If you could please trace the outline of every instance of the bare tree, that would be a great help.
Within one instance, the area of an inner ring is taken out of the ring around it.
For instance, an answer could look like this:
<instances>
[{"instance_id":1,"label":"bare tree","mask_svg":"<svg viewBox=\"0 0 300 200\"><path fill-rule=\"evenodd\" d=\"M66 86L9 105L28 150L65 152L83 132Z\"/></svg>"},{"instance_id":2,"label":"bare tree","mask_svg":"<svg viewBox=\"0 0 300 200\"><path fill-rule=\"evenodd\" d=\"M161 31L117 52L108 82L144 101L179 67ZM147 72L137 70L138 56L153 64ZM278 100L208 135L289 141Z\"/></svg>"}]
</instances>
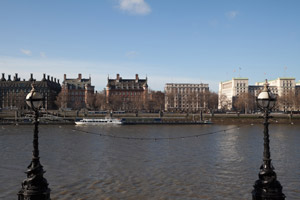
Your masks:
<instances>
[{"instance_id":1,"label":"bare tree","mask_svg":"<svg viewBox=\"0 0 300 200\"><path fill-rule=\"evenodd\" d=\"M108 108L111 110L122 110L123 106L123 104L122 97L118 95L111 95L109 98L108 104Z\"/></svg>"},{"instance_id":2,"label":"bare tree","mask_svg":"<svg viewBox=\"0 0 300 200\"><path fill-rule=\"evenodd\" d=\"M55 104L56 104L58 108L63 108L63 109L68 107L68 102L69 98L67 93L63 90L58 94L58 96L56 98Z\"/></svg>"},{"instance_id":3,"label":"bare tree","mask_svg":"<svg viewBox=\"0 0 300 200\"><path fill-rule=\"evenodd\" d=\"M216 110L218 106L218 94L214 92L209 92L208 90L207 94L207 98L206 99L207 103L206 103L209 110Z\"/></svg>"},{"instance_id":4,"label":"bare tree","mask_svg":"<svg viewBox=\"0 0 300 200\"><path fill-rule=\"evenodd\" d=\"M155 112L164 110L165 96L165 94L163 92L159 91L149 91L149 97L146 103L146 109L151 112Z\"/></svg>"},{"instance_id":5,"label":"bare tree","mask_svg":"<svg viewBox=\"0 0 300 200\"><path fill-rule=\"evenodd\" d=\"M230 101L227 97L226 95L222 94L219 99L220 109L223 111L229 110L229 107Z\"/></svg>"},{"instance_id":6,"label":"bare tree","mask_svg":"<svg viewBox=\"0 0 300 200\"><path fill-rule=\"evenodd\" d=\"M95 109L96 105L96 94L90 93L88 93L86 99L87 97L86 106L88 109Z\"/></svg>"},{"instance_id":7,"label":"bare tree","mask_svg":"<svg viewBox=\"0 0 300 200\"><path fill-rule=\"evenodd\" d=\"M295 95L297 94L293 91L289 91L278 97L277 101L278 103L277 109L281 110L285 112L288 111L294 111L298 109L299 109L299 102L300 98L299 95Z\"/></svg>"},{"instance_id":8,"label":"bare tree","mask_svg":"<svg viewBox=\"0 0 300 200\"><path fill-rule=\"evenodd\" d=\"M255 106L255 98L252 94L248 93L241 93L239 96L234 99L234 107L237 111L247 113L250 111L253 111Z\"/></svg>"},{"instance_id":9,"label":"bare tree","mask_svg":"<svg viewBox=\"0 0 300 200\"><path fill-rule=\"evenodd\" d=\"M72 106L74 109L79 110L84 107L82 100L77 97L76 99L75 97L75 100Z\"/></svg>"},{"instance_id":10,"label":"bare tree","mask_svg":"<svg viewBox=\"0 0 300 200\"><path fill-rule=\"evenodd\" d=\"M100 92L102 93L96 93L95 96L95 107L99 110L104 110L109 109L107 104L106 101L106 97L104 92Z\"/></svg>"},{"instance_id":11,"label":"bare tree","mask_svg":"<svg viewBox=\"0 0 300 200\"><path fill-rule=\"evenodd\" d=\"M166 103L167 107L164 108L169 111L174 111L175 109L175 100L176 96L175 91L171 90L173 91L166 91L165 98ZM178 99L177 100L178 102Z\"/></svg>"}]
</instances>

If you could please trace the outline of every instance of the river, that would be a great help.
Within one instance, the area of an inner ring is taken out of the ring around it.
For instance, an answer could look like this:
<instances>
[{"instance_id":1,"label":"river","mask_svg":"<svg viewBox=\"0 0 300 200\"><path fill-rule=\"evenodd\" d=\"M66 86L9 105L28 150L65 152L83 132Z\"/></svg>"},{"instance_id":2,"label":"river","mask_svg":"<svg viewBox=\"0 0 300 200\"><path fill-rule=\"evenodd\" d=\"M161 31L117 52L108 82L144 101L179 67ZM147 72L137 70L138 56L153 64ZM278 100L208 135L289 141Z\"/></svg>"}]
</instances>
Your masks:
<instances>
[{"instance_id":1,"label":"river","mask_svg":"<svg viewBox=\"0 0 300 200\"><path fill-rule=\"evenodd\" d=\"M136 125L120 126L65 126L41 125L39 135L41 163L46 171L44 177L48 180L51 193L51 200L120 200L174 199L187 200L201 199L214 200L250 200L254 182L258 179L259 168L262 162L263 146L263 125L244 125L240 127L233 125ZM27 177L24 173L31 159L32 147L33 126L0 126L0 199L7 200L17 199L17 193L21 187L21 182ZM300 199L300 125L288 125L270 124L271 157L278 179L283 187L283 192L289 200ZM109 135L117 137L107 137Z\"/></svg>"}]
</instances>

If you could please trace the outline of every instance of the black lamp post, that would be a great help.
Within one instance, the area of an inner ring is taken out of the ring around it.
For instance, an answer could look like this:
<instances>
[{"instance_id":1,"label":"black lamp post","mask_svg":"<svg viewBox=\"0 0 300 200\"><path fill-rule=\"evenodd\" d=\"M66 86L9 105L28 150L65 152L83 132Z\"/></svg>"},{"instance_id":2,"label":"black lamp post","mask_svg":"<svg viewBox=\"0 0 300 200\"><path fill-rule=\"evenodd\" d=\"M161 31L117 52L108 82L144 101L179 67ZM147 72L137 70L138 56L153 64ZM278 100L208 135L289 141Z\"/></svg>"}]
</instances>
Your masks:
<instances>
[{"instance_id":1,"label":"black lamp post","mask_svg":"<svg viewBox=\"0 0 300 200\"><path fill-rule=\"evenodd\" d=\"M270 153L269 138L269 130L268 128L269 124L268 120L270 111L275 107L276 98L270 91L268 86L267 79L263 91L259 94L256 100L258 105L264 113L264 142L263 163L261 167L260 166L259 179L255 182L254 189L252 192L252 200L284 200L285 196L282 192L282 187L279 181L277 181L277 177L273 167L271 163Z\"/></svg>"},{"instance_id":2,"label":"black lamp post","mask_svg":"<svg viewBox=\"0 0 300 200\"><path fill-rule=\"evenodd\" d=\"M50 190L48 187L48 181L42 176L45 172L42 165L40 163L39 158L38 139L39 109L43 102L42 95L36 91L32 83L32 89L30 93L26 97L26 102L33 110L35 114L34 119L34 126L33 149L33 155L32 160L30 164L26 173L27 177L22 183L22 187L18 194L18 200L50 200Z\"/></svg>"}]
</instances>

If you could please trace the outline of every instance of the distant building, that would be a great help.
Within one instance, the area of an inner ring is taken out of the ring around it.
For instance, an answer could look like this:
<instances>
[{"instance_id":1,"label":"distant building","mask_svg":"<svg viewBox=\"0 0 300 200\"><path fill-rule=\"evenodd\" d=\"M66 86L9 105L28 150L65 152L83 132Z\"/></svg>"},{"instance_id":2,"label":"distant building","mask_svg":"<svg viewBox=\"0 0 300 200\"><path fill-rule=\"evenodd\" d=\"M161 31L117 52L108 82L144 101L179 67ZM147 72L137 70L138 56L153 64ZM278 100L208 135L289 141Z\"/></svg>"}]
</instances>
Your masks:
<instances>
[{"instance_id":1,"label":"distant building","mask_svg":"<svg viewBox=\"0 0 300 200\"><path fill-rule=\"evenodd\" d=\"M2 77L0 80L0 108L16 108L21 109L28 108L25 102L26 95L30 92L32 88L31 85L34 81L36 90L42 94L45 99L43 106L46 109L56 109L55 101L58 94L61 90L61 87L58 80L54 79L48 75L46 80L46 74L43 75L43 79L41 81L37 81L33 78L33 74L30 75L30 79L27 80L19 78L17 72L12 80L10 74L6 80L4 72L2 73Z\"/></svg>"},{"instance_id":2,"label":"distant building","mask_svg":"<svg viewBox=\"0 0 300 200\"><path fill-rule=\"evenodd\" d=\"M218 108L220 109L225 107L226 105L228 110L234 109L233 108L235 98L242 94L243 93L248 93L248 92L254 96L258 96L258 95L262 90L265 82L258 82L254 84L256 85L249 85L248 80L248 78L233 78L232 80L221 82L219 85L219 103ZM276 95L280 97L286 95L291 92L295 93L296 94L300 94L300 82L296 83L295 78L276 78L278 79L268 81L269 87L271 92ZM286 110L285 105L283 105L282 110Z\"/></svg>"},{"instance_id":3,"label":"distant building","mask_svg":"<svg viewBox=\"0 0 300 200\"><path fill-rule=\"evenodd\" d=\"M218 103L218 107L219 109L226 108L226 110L231 110L233 106L234 97L238 96L242 93L248 93L249 86L248 82L248 78L232 78L232 80L221 82L219 85L219 91L218 96L219 94ZM257 87L258 89L261 87Z\"/></svg>"},{"instance_id":4,"label":"distant building","mask_svg":"<svg viewBox=\"0 0 300 200\"><path fill-rule=\"evenodd\" d=\"M123 110L132 109L139 109L136 107L140 107L140 105L132 105L132 106L129 104L141 104L145 103L147 99L148 91L147 77L144 79L140 79L138 75L139 74L136 74L135 79L124 79L118 74L117 74L115 79L112 79L108 78L108 80L105 91L106 93L106 99L107 103L112 102L110 101L116 100L120 101L119 106L118 104L118 109L125 109Z\"/></svg>"},{"instance_id":5,"label":"distant building","mask_svg":"<svg viewBox=\"0 0 300 200\"><path fill-rule=\"evenodd\" d=\"M199 111L199 110L207 107L206 103L205 94L209 91L209 87L208 84L202 84L204 83L199 84L177 83L167 83L165 86L165 110L170 111Z\"/></svg>"},{"instance_id":6,"label":"distant building","mask_svg":"<svg viewBox=\"0 0 300 200\"><path fill-rule=\"evenodd\" d=\"M94 86L91 85L91 76L87 79L82 78L82 74L78 74L78 78L67 78L67 74L64 74L64 80L62 86L62 94L66 97L66 101L62 103L66 104L61 106L67 108L74 108L78 109L83 108L87 106L89 102L89 98L94 94Z\"/></svg>"}]
</instances>

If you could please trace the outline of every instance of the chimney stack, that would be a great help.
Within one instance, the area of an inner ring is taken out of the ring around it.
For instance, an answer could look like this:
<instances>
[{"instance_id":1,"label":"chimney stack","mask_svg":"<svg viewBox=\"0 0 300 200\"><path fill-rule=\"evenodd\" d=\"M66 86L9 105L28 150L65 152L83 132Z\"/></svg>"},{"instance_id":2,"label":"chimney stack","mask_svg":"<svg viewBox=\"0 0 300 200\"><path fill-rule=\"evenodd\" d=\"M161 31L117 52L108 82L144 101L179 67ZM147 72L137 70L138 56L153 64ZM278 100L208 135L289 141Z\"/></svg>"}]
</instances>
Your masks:
<instances>
[{"instance_id":1,"label":"chimney stack","mask_svg":"<svg viewBox=\"0 0 300 200\"><path fill-rule=\"evenodd\" d=\"M53 82L53 77L51 75L51 82Z\"/></svg>"},{"instance_id":2,"label":"chimney stack","mask_svg":"<svg viewBox=\"0 0 300 200\"><path fill-rule=\"evenodd\" d=\"M50 76L48 74L47 79L48 80L50 81Z\"/></svg>"},{"instance_id":3,"label":"chimney stack","mask_svg":"<svg viewBox=\"0 0 300 200\"><path fill-rule=\"evenodd\" d=\"M56 83L56 78L54 78L54 82Z\"/></svg>"},{"instance_id":4,"label":"chimney stack","mask_svg":"<svg viewBox=\"0 0 300 200\"><path fill-rule=\"evenodd\" d=\"M31 72L29 81L33 81L34 79L33 78L33 74Z\"/></svg>"},{"instance_id":5,"label":"chimney stack","mask_svg":"<svg viewBox=\"0 0 300 200\"><path fill-rule=\"evenodd\" d=\"M11 75L8 75L8 81L11 81Z\"/></svg>"},{"instance_id":6,"label":"chimney stack","mask_svg":"<svg viewBox=\"0 0 300 200\"><path fill-rule=\"evenodd\" d=\"M5 77L5 73L2 73L2 76L1 81L6 81Z\"/></svg>"},{"instance_id":7,"label":"chimney stack","mask_svg":"<svg viewBox=\"0 0 300 200\"><path fill-rule=\"evenodd\" d=\"M137 73L136 75L136 78L135 78L137 82L139 79L139 77Z\"/></svg>"},{"instance_id":8,"label":"chimney stack","mask_svg":"<svg viewBox=\"0 0 300 200\"><path fill-rule=\"evenodd\" d=\"M82 78L82 74L80 72L78 75L78 79L81 80Z\"/></svg>"},{"instance_id":9,"label":"chimney stack","mask_svg":"<svg viewBox=\"0 0 300 200\"><path fill-rule=\"evenodd\" d=\"M44 72L42 81L45 81L46 79L46 74Z\"/></svg>"},{"instance_id":10,"label":"chimney stack","mask_svg":"<svg viewBox=\"0 0 300 200\"><path fill-rule=\"evenodd\" d=\"M117 81L118 80L120 79L120 75L118 73L116 76Z\"/></svg>"},{"instance_id":11,"label":"chimney stack","mask_svg":"<svg viewBox=\"0 0 300 200\"><path fill-rule=\"evenodd\" d=\"M64 75L64 81L66 81L66 77L67 77L65 73Z\"/></svg>"},{"instance_id":12,"label":"chimney stack","mask_svg":"<svg viewBox=\"0 0 300 200\"><path fill-rule=\"evenodd\" d=\"M58 78L58 84L60 84L60 80Z\"/></svg>"},{"instance_id":13,"label":"chimney stack","mask_svg":"<svg viewBox=\"0 0 300 200\"><path fill-rule=\"evenodd\" d=\"M14 81L18 81L18 73L15 73Z\"/></svg>"}]
</instances>

